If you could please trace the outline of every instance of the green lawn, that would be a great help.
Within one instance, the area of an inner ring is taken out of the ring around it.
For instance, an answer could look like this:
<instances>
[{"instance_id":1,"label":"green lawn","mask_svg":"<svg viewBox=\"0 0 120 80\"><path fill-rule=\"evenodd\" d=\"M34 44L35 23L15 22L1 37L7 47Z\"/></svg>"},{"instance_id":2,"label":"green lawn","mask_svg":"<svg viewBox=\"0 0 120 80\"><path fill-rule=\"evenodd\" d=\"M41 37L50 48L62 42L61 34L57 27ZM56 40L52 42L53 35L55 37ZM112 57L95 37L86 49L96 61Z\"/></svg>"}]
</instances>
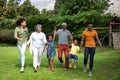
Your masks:
<instances>
[{"instance_id":1,"label":"green lawn","mask_svg":"<svg viewBox=\"0 0 120 80\"><path fill-rule=\"evenodd\" d=\"M65 71L62 69L64 68L59 66L59 62L56 55L55 60L55 68L56 68L55 72L49 71L48 72L47 65L47 59L45 53L43 56L41 67L37 73L34 73L32 67L32 57L29 52L29 49L27 49L26 54L26 62L25 71L24 73L20 73L19 70L20 64L19 59L19 55L16 47L0 47L0 80L120 80L120 50L115 50L111 48L106 48L105 46L105 52L102 54L99 49L100 48L97 48L94 63L95 63L94 65L93 76L91 77L88 76L88 73L84 73L83 70L83 51L82 49L82 53L77 56L79 56L79 60L77 65L77 69L76 70L72 68L67 71Z\"/></svg>"}]
</instances>

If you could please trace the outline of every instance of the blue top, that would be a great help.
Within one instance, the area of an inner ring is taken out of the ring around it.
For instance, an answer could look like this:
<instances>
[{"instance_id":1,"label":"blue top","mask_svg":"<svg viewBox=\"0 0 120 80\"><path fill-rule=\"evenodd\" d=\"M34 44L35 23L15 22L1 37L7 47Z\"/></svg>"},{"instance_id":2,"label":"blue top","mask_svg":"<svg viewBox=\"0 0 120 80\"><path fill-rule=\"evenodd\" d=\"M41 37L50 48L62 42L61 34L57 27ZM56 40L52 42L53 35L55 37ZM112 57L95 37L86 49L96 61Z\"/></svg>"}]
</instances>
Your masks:
<instances>
[{"instance_id":1,"label":"blue top","mask_svg":"<svg viewBox=\"0 0 120 80\"><path fill-rule=\"evenodd\" d=\"M55 40L49 41L48 39L47 43L48 47L47 51L47 55L51 55L51 57L55 56L56 52L55 53L54 41Z\"/></svg>"}]
</instances>

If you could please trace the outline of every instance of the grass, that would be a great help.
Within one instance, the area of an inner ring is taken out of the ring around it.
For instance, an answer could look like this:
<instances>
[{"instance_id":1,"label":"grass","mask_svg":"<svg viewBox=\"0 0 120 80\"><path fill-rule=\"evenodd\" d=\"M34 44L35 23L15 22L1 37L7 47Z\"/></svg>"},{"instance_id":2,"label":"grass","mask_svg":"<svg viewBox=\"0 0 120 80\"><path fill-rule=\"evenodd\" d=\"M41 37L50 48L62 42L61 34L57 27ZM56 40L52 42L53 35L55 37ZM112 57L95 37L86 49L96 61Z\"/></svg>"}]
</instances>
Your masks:
<instances>
[{"instance_id":1,"label":"grass","mask_svg":"<svg viewBox=\"0 0 120 80\"><path fill-rule=\"evenodd\" d=\"M105 51L104 53L101 53L99 49L100 48L97 48L95 57L94 64L93 76L91 77L88 76L88 73L84 73L83 70L83 49L81 54L78 54L79 60L77 65L77 69L76 70L72 68L67 71L63 71L64 67L60 67L59 64L59 62L56 55L55 60L55 68L56 68L55 72L49 71L48 72L47 65L47 61L46 54L43 55L43 57L41 67L37 73L34 73L32 67L32 57L29 52L29 49L27 49L26 54L26 62L25 71L24 73L20 73L19 70L20 67L19 56L17 49L17 47L0 47L0 80L120 80L120 50L115 50L111 48L104 47Z\"/></svg>"}]
</instances>

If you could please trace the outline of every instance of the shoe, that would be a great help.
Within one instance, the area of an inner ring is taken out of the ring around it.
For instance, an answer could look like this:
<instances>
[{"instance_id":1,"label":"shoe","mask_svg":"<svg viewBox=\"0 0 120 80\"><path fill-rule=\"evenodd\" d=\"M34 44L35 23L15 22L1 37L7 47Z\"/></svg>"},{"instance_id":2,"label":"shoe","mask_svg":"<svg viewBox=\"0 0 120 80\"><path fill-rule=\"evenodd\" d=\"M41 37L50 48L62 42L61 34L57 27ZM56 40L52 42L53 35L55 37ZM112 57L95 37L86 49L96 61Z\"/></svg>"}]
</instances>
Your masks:
<instances>
[{"instance_id":1,"label":"shoe","mask_svg":"<svg viewBox=\"0 0 120 80\"><path fill-rule=\"evenodd\" d=\"M75 70L77 68L75 64L74 67Z\"/></svg>"},{"instance_id":2,"label":"shoe","mask_svg":"<svg viewBox=\"0 0 120 80\"><path fill-rule=\"evenodd\" d=\"M91 78L92 74L92 71L89 71L89 75Z\"/></svg>"},{"instance_id":3,"label":"shoe","mask_svg":"<svg viewBox=\"0 0 120 80\"><path fill-rule=\"evenodd\" d=\"M37 72L37 68L38 67L34 68L34 72Z\"/></svg>"},{"instance_id":4,"label":"shoe","mask_svg":"<svg viewBox=\"0 0 120 80\"><path fill-rule=\"evenodd\" d=\"M24 67L21 67L20 72L23 73L24 71Z\"/></svg>"},{"instance_id":5,"label":"shoe","mask_svg":"<svg viewBox=\"0 0 120 80\"><path fill-rule=\"evenodd\" d=\"M70 69L72 66L71 62L69 65Z\"/></svg>"},{"instance_id":6,"label":"shoe","mask_svg":"<svg viewBox=\"0 0 120 80\"><path fill-rule=\"evenodd\" d=\"M87 68L85 66L83 70L84 72L85 74L87 72Z\"/></svg>"},{"instance_id":7,"label":"shoe","mask_svg":"<svg viewBox=\"0 0 120 80\"><path fill-rule=\"evenodd\" d=\"M67 68L63 69L66 71L69 69Z\"/></svg>"}]
</instances>

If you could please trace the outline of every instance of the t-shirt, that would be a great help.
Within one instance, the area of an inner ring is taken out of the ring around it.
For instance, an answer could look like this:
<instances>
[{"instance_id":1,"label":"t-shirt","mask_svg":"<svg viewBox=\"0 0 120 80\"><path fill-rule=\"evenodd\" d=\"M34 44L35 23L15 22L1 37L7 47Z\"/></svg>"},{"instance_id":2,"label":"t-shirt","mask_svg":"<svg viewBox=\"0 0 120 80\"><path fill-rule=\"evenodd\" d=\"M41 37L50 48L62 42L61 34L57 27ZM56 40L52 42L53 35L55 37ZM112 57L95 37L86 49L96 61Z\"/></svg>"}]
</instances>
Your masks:
<instances>
[{"instance_id":1,"label":"t-shirt","mask_svg":"<svg viewBox=\"0 0 120 80\"><path fill-rule=\"evenodd\" d=\"M72 48L71 46L70 54L77 54L80 49L80 47L79 46L75 46L72 42Z\"/></svg>"},{"instance_id":2,"label":"t-shirt","mask_svg":"<svg viewBox=\"0 0 120 80\"><path fill-rule=\"evenodd\" d=\"M18 44L22 44L26 42L27 42L28 36L28 28L27 27L23 28L23 31L20 27L16 27L14 33L14 38L18 38L16 37L21 38L22 38L21 42L19 39L17 42Z\"/></svg>"},{"instance_id":3,"label":"t-shirt","mask_svg":"<svg viewBox=\"0 0 120 80\"><path fill-rule=\"evenodd\" d=\"M33 32L30 37L30 41L33 41L31 42L32 44L32 45L38 48L40 47L44 47L44 44L48 43L47 42L45 34L43 32L37 33L38 32Z\"/></svg>"},{"instance_id":4,"label":"t-shirt","mask_svg":"<svg viewBox=\"0 0 120 80\"><path fill-rule=\"evenodd\" d=\"M94 30L90 31L89 32L87 28L86 30L83 31L82 36L83 37L85 38L85 47L96 47L95 38L98 37L98 33Z\"/></svg>"},{"instance_id":5,"label":"t-shirt","mask_svg":"<svg viewBox=\"0 0 120 80\"><path fill-rule=\"evenodd\" d=\"M69 30L65 30L65 32L63 29L59 29L57 32L58 38L58 44L68 44L68 40L71 35L70 31Z\"/></svg>"}]
</instances>

